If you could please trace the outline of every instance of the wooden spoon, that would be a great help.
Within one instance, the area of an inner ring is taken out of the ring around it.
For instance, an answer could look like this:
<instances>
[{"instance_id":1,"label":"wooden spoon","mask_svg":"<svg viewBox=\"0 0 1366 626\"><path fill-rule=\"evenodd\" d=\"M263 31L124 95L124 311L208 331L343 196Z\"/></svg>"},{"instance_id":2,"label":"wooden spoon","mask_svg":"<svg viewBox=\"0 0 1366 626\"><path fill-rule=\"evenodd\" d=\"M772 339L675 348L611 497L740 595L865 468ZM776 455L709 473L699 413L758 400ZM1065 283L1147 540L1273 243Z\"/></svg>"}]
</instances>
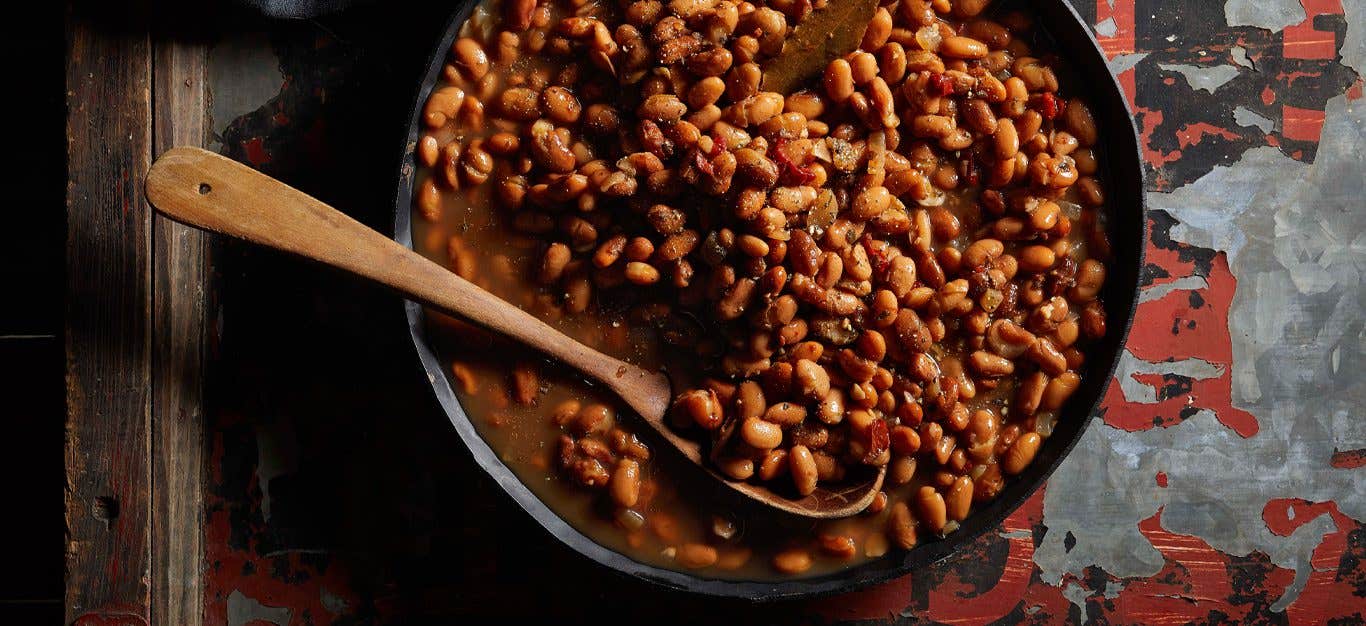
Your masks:
<instances>
[{"instance_id":1,"label":"wooden spoon","mask_svg":"<svg viewBox=\"0 0 1366 626\"><path fill-rule=\"evenodd\" d=\"M755 501L792 514L814 518L838 518L854 515L866 508L881 487L886 468L871 472L863 482L848 481L837 488L818 488L814 494L794 501L763 487L727 479L706 465L699 443L675 434L664 420L673 395L669 379L661 372L649 371L595 351L566 336L535 317L489 293L395 241L363 225L326 204L245 165L203 149L179 146L166 152L151 167L144 186L147 199L160 213L190 226L239 238L262 246L292 253L379 283L428 306L458 316L544 352L607 386L689 461L705 468L714 478Z\"/></svg>"}]
</instances>

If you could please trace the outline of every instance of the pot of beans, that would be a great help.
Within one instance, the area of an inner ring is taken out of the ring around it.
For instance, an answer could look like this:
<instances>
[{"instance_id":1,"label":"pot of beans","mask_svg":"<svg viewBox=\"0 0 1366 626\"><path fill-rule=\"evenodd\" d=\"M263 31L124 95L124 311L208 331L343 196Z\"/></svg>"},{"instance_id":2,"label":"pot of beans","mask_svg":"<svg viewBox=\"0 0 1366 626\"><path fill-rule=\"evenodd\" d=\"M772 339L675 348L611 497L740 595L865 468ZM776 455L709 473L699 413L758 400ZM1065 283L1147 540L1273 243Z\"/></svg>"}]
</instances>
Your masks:
<instances>
[{"instance_id":1,"label":"pot of beans","mask_svg":"<svg viewBox=\"0 0 1366 626\"><path fill-rule=\"evenodd\" d=\"M668 419L673 431L703 444L711 471L797 498L878 469L886 478L869 506L841 519L804 519L740 500L675 457L613 396L537 353L462 321L406 303L412 338L441 405L480 466L555 538L599 564L634 577L701 594L761 599L833 593L884 581L942 558L995 526L1039 486L1080 437L1107 387L1133 316L1145 237L1142 160L1127 103L1083 20L1063 0L484 0L459 6L430 60L405 139L396 203L396 239L598 351L669 374L676 395Z\"/></svg>"}]
</instances>

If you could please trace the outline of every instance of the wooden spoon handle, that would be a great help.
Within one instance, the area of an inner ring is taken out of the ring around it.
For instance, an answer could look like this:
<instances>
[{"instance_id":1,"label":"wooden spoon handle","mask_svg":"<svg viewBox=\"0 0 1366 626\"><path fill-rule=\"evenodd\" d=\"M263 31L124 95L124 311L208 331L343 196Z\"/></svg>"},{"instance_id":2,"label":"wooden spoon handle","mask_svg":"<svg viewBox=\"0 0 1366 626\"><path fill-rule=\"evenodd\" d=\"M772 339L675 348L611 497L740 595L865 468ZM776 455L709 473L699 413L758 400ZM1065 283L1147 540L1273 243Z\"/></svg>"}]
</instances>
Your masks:
<instances>
[{"instance_id":1,"label":"wooden spoon handle","mask_svg":"<svg viewBox=\"0 0 1366 626\"><path fill-rule=\"evenodd\" d=\"M600 353L564 335L537 318L491 294L393 240L369 228L324 203L285 184L233 160L199 148L179 147L167 151L152 165L146 180L146 197L155 208L179 222L311 259L385 285L412 299L458 316L536 348L609 386L646 418L661 419L670 400L667 379L657 372L651 372Z\"/></svg>"}]
</instances>

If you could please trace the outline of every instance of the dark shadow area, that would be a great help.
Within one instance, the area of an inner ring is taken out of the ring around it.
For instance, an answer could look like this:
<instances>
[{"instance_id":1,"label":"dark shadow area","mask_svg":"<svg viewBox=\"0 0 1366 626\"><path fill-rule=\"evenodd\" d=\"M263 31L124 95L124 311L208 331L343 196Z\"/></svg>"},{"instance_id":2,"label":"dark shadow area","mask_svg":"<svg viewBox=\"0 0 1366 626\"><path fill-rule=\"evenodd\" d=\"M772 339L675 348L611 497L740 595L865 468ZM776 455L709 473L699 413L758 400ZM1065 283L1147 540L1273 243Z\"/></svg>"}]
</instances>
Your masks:
<instances>
[{"instance_id":1,"label":"dark shadow area","mask_svg":"<svg viewBox=\"0 0 1366 626\"><path fill-rule=\"evenodd\" d=\"M5 228L0 229L0 282L5 289L0 308L0 393L5 436L0 438L0 474L9 478L5 495L6 529L0 544L7 566L0 570L0 624L59 623L62 615L63 475L62 447L64 410L62 321L64 245L66 229L64 205L65 184L63 3L35 3L23 15L0 22L0 53L19 62L8 63L8 148L0 154L0 165L10 182Z\"/></svg>"}]
</instances>

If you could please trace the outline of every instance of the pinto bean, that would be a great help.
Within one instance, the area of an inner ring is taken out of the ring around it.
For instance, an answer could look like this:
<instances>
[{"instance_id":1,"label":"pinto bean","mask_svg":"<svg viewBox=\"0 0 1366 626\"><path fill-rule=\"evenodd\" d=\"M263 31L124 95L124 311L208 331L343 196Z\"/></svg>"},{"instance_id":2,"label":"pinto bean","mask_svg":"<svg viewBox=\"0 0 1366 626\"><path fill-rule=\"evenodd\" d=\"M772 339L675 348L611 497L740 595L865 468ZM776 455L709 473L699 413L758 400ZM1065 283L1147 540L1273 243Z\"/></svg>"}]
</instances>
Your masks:
<instances>
[{"instance_id":1,"label":"pinto bean","mask_svg":"<svg viewBox=\"0 0 1366 626\"><path fill-rule=\"evenodd\" d=\"M835 102L843 102L849 99L854 93L854 82L852 69L848 61L844 59L834 59L827 67L824 74L824 87L828 96Z\"/></svg>"},{"instance_id":2,"label":"pinto bean","mask_svg":"<svg viewBox=\"0 0 1366 626\"><path fill-rule=\"evenodd\" d=\"M623 458L618 461L610 479L609 488L614 501L619 507L630 508L636 505L640 495L641 483L640 466L636 460Z\"/></svg>"},{"instance_id":3,"label":"pinto bean","mask_svg":"<svg viewBox=\"0 0 1366 626\"><path fill-rule=\"evenodd\" d=\"M907 503L899 501L892 504L887 523L887 531L890 539L899 547L905 550L913 548L917 544L916 527L914 518Z\"/></svg>"},{"instance_id":4,"label":"pinto bean","mask_svg":"<svg viewBox=\"0 0 1366 626\"><path fill-rule=\"evenodd\" d=\"M788 453L789 470L798 493L803 496L809 495L814 492L818 482L818 473L815 460L810 450L805 445L794 445Z\"/></svg>"},{"instance_id":5,"label":"pinto bean","mask_svg":"<svg viewBox=\"0 0 1366 626\"><path fill-rule=\"evenodd\" d=\"M933 533L941 533L947 523L947 513L945 501L942 495L931 486L923 486L917 492L914 499L917 517L924 526Z\"/></svg>"},{"instance_id":6,"label":"pinto bean","mask_svg":"<svg viewBox=\"0 0 1366 626\"><path fill-rule=\"evenodd\" d=\"M1005 473L1013 475L1021 473L1033 461L1042 441L1041 437L1036 433L1030 432L1022 435L1013 442L1007 451L1002 461L1002 468Z\"/></svg>"}]
</instances>

